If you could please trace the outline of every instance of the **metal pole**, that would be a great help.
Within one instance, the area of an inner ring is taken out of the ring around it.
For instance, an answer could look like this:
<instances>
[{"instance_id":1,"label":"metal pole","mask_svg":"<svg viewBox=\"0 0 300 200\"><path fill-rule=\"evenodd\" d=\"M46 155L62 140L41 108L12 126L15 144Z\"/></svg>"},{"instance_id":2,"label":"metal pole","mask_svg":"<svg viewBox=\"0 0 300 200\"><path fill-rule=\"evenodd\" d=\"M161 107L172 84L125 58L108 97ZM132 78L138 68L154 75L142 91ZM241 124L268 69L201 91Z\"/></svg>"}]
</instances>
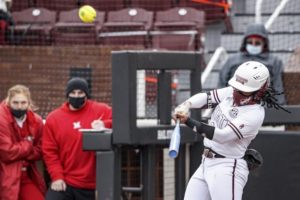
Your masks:
<instances>
[{"instance_id":1,"label":"metal pole","mask_svg":"<svg viewBox=\"0 0 300 200\"><path fill-rule=\"evenodd\" d=\"M156 166L155 168L156 162L156 157L155 152L156 154L155 148L156 150L155 145L147 145L142 148L142 184L143 188L142 193L142 200L154 200L155 198L155 181L156 173L155 175L156 170Z\"/></svg>"},{"instance_id":2,"label":"metal pole","mask_svg":"<svg viewBox=\"0 0 300 200\"><path fill-rule=\"evenodd\" d=\"M158 116L160 124L171 124L172 96L171 97L172 87L171 89L172 78L170 73L165 71L166 70L160 70L160 72L158 75Z\"/></svg>"},{"instance_id":3,"label":"metal pole","mask_svg":"<svg viewBox=\"0 0 300 200\"><path fill-rule=\"evenodd\" d=\"M121 189L120 185L121 167L119 161L115 162L118 158L117 153L116 155L114 151L103 151L99 152L96 152L96 199L99 200L120 200L120 189Z\"/></svg>"},{"instance_id":4,"label":"metal pole","mask_svg":"<svg viewBox=\"0 0 300 200\"><path fill-rule=\"evenodd\" d=\"M255 22L258 23L262 23L261 14L261 9L263 1L264 0L258 0L256 1L255 10Z\"/></svg>"},{"instance_id":5,"label":"metal pole","mask_svg":"<svg viewBox=\"0 0 300 200\"><path fill-rule=\"evenodd\" d=\"M279 15L281 11L285 6L288 2L290 0L282 0L278 6L277 6L275 10L272 14L268 20L265 24L265 27L268 31L275 20Z\"/></svg>"},{"instance_id":6,"label":"metal pole","mask_svg":"<svg viewBox=\"0 0 300 200\"><path fill-rule=\"evenodd\" d=\"M185 149L186 151L185 145L182 145L181 149L180 147L180 152L178 156L175 161L175 199L178 200L182 200L184 197L185 188L186 184L186 179L185 175L186 169L186 164L185 160L186 158L186 154Z\"/></svg>"}]
</instances>

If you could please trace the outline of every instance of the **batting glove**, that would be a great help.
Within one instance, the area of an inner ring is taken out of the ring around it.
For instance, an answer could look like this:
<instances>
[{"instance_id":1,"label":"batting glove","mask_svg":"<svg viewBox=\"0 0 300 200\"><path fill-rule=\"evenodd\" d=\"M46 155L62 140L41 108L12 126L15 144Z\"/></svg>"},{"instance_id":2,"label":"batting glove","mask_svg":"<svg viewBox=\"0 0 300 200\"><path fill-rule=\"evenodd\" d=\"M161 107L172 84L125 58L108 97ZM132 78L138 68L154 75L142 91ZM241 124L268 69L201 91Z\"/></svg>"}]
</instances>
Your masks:
<instances>
[{"instance_id":1,"label":"batting glove","mask_svg":"<svg viewBox=\"0 0 300 200\"><path fill-rule=\"evenodd\" d=\"M182 115L186 116L189 115L189 111L191 104L191 103L187 101L183 103L176 107L174 111L174 115Z\"/></svg>"}]
</instances>

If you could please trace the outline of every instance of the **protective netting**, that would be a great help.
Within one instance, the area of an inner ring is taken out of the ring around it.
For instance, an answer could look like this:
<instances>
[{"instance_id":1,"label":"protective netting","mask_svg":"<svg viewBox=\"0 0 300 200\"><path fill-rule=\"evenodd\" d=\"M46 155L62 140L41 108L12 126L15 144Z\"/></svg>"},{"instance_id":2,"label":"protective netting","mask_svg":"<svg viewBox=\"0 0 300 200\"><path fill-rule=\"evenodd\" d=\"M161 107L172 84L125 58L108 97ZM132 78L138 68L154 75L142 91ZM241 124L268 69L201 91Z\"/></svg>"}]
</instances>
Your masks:
<instances>
[{"instance_id":1,"label":"protective netting","mask_svg":"<svg viewBox=\"0 0 300 200\"><path fill-rule=\"evenodd\" d=\"M65 47L43 46L1 46L0 54L1 58L0 69L1 67L0 94L1 98L4 99L8 88L15 84L23 84L28 86L31 90L35 104L40 108L37 112L45 118L49 112L63 103L66 99L65 86L70 77L83 77L88 81L91 92L92 98L101 101L111 104L111 63L110 58L112 50L120 50L120 47L100 47L87 45L79 46L74 45ZM139 49L136 47L130 47L133 49Z\"/></svg>"},{"instance_id":2,"label":"protective netting","mask_svg":"<svg viewBox=\"0 0 300 200\"><path fill-rule=\"evenodd\" d=\"M7 16L2 10L0 15L0 98L4 99L8 88L16 84L26 84L31 90L35 104L40 108L37 112L45 118L50 111L62 104L65 100L65 84L70 77L79 76L87 79L91 90L93 99L111 104L111 51L116 50L133 49L135 50L154 49L180 50L185 51L196 50L211 55L218 46L222 46L231 54L237 52L246 26L250 23L255 22L255 0L233 0L230 7L231 1L223 0L71 0L14 0ZM270 40L271 52L282 59L285 67L284 80L285 91L289 104L299 104L300 100L299 89L299 70L300 60L298 51L293 51L300 45L300 0L290 0L270 27ZM137 98L144 111L136 110L141 118L157 118L157 71L148 71L137 77L141 79L142 90L137 89L144 95L142 99ZM122 186L140 186L139 151L129 150L124 154L123 165ZM172 72L172 100L173 106L182 101L189 95L189 88L185 88L186 73ZM84 5L92 5L97 11L96 22L87 24L81 22L78 16L78 9ZM282 0L264 0L262 6L262 22L266 22ZM166 190L162 191L165 186L161 180L157 180L157 199L162 199ZM162 173L162 152L157 152L161 157L157 167L158 173ZM130 199L140 199L140 194L133 194Z\"/></svg>"},{"instance_id":3,"label":"protective netting","mask_svg":"<svg viewBox=\"0 0 300 200\"><path fill-rule=\"evenodd\" d=\"M159 120L158 121L159 115L158 111L159 109L159 98L168 99L173 110L178 103L182 103L183 99L189 97L190 85L190 78L189 73L184 70L170 70L163 72L170 75L171 77L169 88L170 88L170 94L163 93L163 96L159 96L159 89L158 85L160 72L159 70L138 70L137 73L137 118L140 119L147 119L145 120L153 119L157 120L155 124L157 124Z\"/></svg>"},{"instance_id":4,"label":"protective netting","mask_svg":"<svg viewBox=\"0 0 300 200\"><path fill-rule=\"evenodd\" d=\"M299 84L297 84L300 75L299 70L300 58L298 52L300 41L299 33L300 29L299 16L300 2L296 0L283 1L279 0L263 0L261 7L261 15L260 19L262 23L264 23L269 32L270 53L280 58L283 63L283 81L284 91L288 105L299 105L300 101L299 89ZM241 41L242 34L245 30L247 25L256 21L257 17L255 15L256 1L246 1L244 12L239 12L238 8L232 20L234 30L234 34L225 34L221 40L221 45L228 50L230 54L235 53L239 48L241 43L235 41ZM296 127L286 126L286 130L300 130ZM278 16L276 16L276 11L278 11Z\"/></svg>"}]
</instances>

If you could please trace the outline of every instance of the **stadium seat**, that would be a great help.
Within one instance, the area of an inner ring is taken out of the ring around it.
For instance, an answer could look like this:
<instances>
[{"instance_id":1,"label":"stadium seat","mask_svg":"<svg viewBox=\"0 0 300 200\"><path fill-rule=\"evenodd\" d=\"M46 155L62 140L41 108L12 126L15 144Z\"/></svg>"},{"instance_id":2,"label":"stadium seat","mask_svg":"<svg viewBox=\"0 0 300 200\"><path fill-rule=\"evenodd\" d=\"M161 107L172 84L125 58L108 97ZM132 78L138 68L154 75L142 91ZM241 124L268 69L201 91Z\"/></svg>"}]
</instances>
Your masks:
<instances>
[{"instance_id":1,"label":"stadium seat","mask_svg":"<svg viewBox=\"0 0 300 200\"><path fill-rule=\"evenodd\" d=\"M141 8L152 11L164 10L172 8L175 4L175 1L177 0L150 0L152 1L146 0L129 0L129 6L135 8Z\"/></svg>"},{"instance_id":2,"label":"stadium seat","mask_svg":"<svg viewBox=\"0 0 300 200\"><path fill-rule=\"evenodd\" d=\"M229 1L227 0L179 0L179 5L182 6L195 8L195 9L204 11L205 12L206 20L206 24L210 24L218 22L224 22L228 31L231 32L232 30L232 25L230 20L228 16L230 5Z\"/></svg>"},{"instance_id":3,"label":"stadium seat","mask_svg":"<svg viewBox=\"0 0 300 200\"><path fill-rule=\"evenodd\" d=\"M54 26L56 19L56 12L43 8L30 8L17 12L13 12L12 15L16 26L10 26L10 28L13 33L13 38L12 42L16 45L47 45L51 44L51 32Z\"/></svg>"},{"instance_id":4,"label":"stadium seat","mask_svg":"<svg viewBox=\"0 0 300 200\"><path fill-rule=\"evenodd\" d=\"M153 21L153 11L146 11L145 9L137 8L127 8L117 11L112 11L108 12L107 22L104 24L103 31L100 35L100 38L103 44L116 45L124 44L125 45L144 45L146 48L148 44L148 40L149 30L151 29Z\"/></svg>"},{"instance_id":5,"label":"stadium seat","mask_svg":"<svg viewBox=\"0 0 300 200\"><path fill-rule=\"evenodd\" d=\"M27 1L22 1L18 0L20 1L14 0L16 1L13 1L11 9L11 12L19 11L29 8L30 6L34 6L28 3L30 2L26 0Z\"/></svg>"},{"instance_id":6,"label":"stadium seat","mask_svg":"<svg viewBox=\"0 0 300 200\"><path fill-rule=\"evenodd\" d=\"M153 48L157 49L180 50L196 50L202 47L201 39L204 29L205 25L205 15L203 11L200 11L193 8L184 7L180 8L174 8L164 11L160 11L156 12L156 19L154 25L154 31L151 32Z\"/></svg>"},{"instance_id":7,"label":"stadium seat","mask_svg":"<svg viewBox=\"0 0 300 200\"><path fill-rule=\"evenodd\" d=\"M83 23L80 19L78 13L78 9L74 9L69 11L62 11L59 13L59 17L58 21L55 25L53 31L53 43L57 45L76 44L97 44L97 40L99 32L103 25L105 17L105 13L98 11L94 23Z\"/></svg>"},{"instance_id":8,"label":"stadium seat","mask_svg":"<svg viewBox=\"0 0 300 200\"><path fill-rule=\"evenodd\" d=\"M96 9L100 11L106 11L106 12L110 11L119 10L124 8L125 3L123 3L127 0L81 0L81 5L90 5L94 7Z\"/></svg>"},{"instance_id":9,"label":"stadium seat","mask_svg":"<svg viewBox=\"0 0 300 200\"><path fill-rule=\"evenodd\" d=\"M5 38L6 34L6 31L7 25L6 21L2 20L0 20L0 45L5 45L6 43L6 36Z\"/></svg>"},{"instance_id":10,"label":"stadium seat","mask_svg":"<svg viewBox=\"0 0 300 200\"><path fill-rule=\"evenodd\" d=\"M36 0L36 7L41 7L46 8L50 10L59 11L69 10L74 9L79 7L80 0L50 0L52 1L46 0Z\"/></svg>"}]
</instances>

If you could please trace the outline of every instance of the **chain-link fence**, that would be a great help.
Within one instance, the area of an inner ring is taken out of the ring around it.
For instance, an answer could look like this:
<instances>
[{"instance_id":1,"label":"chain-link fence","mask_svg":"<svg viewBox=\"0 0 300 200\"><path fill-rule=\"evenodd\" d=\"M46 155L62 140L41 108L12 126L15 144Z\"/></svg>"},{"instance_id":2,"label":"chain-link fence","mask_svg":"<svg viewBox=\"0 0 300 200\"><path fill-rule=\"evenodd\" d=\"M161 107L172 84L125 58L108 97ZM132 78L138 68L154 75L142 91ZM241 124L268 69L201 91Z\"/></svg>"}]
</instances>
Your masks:
<instances>
[{"instance_id":1,"label":"chain-link fence","mask_svg":"<svg viewBox=\"0 0 300 200\"><path fill-rule=\"evenodd\" d=\"M255 0L238 0L232 1L220 0L79 0L14 0L7 10L0 8L0 98L4 99L8 88L16 84L25 84L31 89L35 103L39 108L38 113L44 118L54 109L65 101L65 84L71 77L78 76L87 78L93 99L111 104L111 51L132 49L136 50L155 49L190 51L200 51L206 54L212 54L217 46L223 46L230 54L238 51L242 35L247 25L255 21ZM284 83L289 104L299 104L298 83L300 61L296 49L299 45L300 39L300 2L296 0L289 0L269 29L271 52L282 59L285 67ZM156 117L156 96L158 71L146 71L138 75L141 80L138 101L143 107L139 107L138 111L141 118L151 118ZM127 150L123 156L123 169L122 186L136 186L140 185L139 164L140 157L138 150ZM173 100L174 106L185 98L181 95L189 95L188 90L185 86L186 76L185 72L172 72L172 80ZM78 15L78 9L84 5L90 5L96 9L97 17L93 23L82 23ZM264 0L262 6L262 22L267 22L281 0ZM168 192L162 188L166 187L161 179L157 179L157 199L163 199ZM159 177L163 177L163 151L157 151L161 161L157 164ZM214 30L227 34L215 36L210 41L206 40ZM130 199L140 199L139 194L133 194ZM176 197L170 195L164 199L171 199Z\"/></svg>"}]
</instances>

